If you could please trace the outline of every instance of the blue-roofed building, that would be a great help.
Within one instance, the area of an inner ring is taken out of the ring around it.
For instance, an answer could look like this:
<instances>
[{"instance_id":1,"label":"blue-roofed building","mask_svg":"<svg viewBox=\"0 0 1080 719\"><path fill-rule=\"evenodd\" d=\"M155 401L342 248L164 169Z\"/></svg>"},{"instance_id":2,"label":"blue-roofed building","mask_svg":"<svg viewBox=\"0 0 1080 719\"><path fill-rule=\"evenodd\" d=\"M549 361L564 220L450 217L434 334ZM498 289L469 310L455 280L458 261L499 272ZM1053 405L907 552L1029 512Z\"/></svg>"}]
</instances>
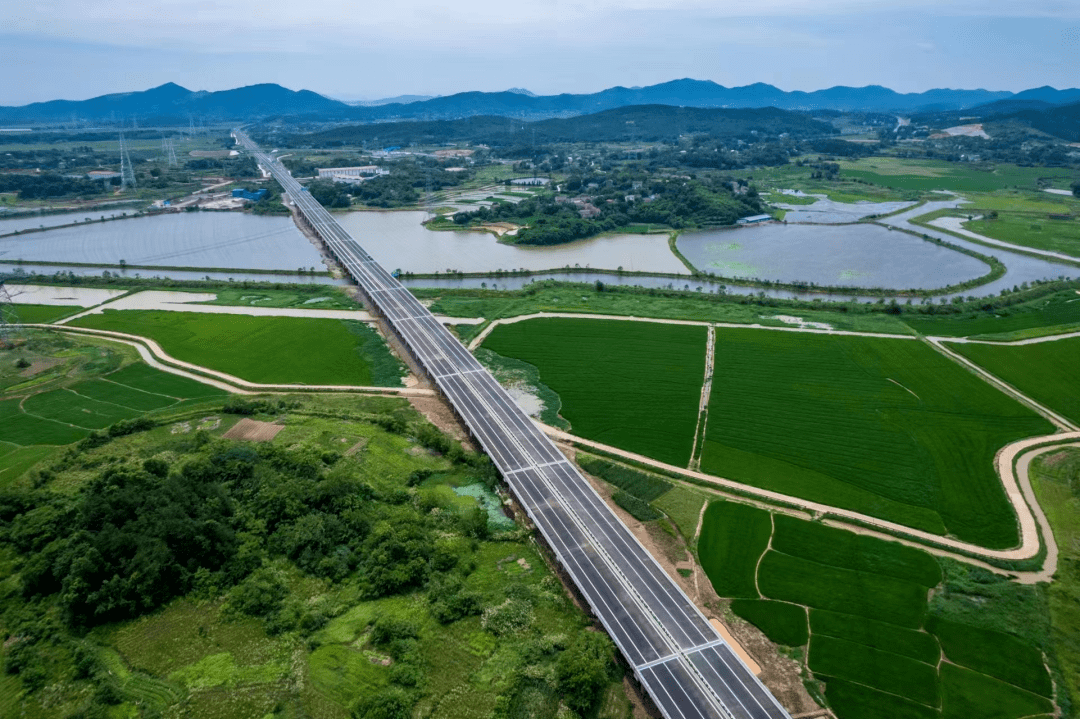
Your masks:
<instances>
[{"instance_id":1,"label":"blue-roofed building","mask_svg":"<svg viewBox=\"0 0 1080 719\"><path fill-rule=\"evenodd\" d=\"M232 190L232 197L246 199L254 202L258 202L266 196L267 192L266 188L261 188L255 191L251 191L243 188L237 188Z\"/></svg>"}]
</instances>

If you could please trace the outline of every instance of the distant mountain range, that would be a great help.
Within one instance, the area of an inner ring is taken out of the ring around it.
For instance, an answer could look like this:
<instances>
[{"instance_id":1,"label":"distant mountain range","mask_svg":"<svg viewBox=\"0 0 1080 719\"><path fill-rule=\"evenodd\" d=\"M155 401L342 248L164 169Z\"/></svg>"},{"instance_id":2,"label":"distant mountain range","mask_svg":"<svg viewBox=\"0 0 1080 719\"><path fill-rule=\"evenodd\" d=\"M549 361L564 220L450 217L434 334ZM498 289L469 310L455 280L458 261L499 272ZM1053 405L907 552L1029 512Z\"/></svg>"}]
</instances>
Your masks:
<instances>
[{"instance_id":1,"label":"distant mountain range","mask_svg":"<svg viewBox=\"0 0 1080 719\"><path fill-rule=\"evenodd\" d=\"M731 88L708 81L684 79L641 88L612 87L597 93L537 96L518 87L504 92L467 92L441 97L406 96L356 105L334 100L307 90L295 91L270 83L217 92L191 91L173 83L140 92L107 95L83 101L58 100L17 107L0 107L0 124L92 122L186 125L191 121L245 121L281 117L368 122L394 120L457 119L481 115L538 119L583 115L627 106L656 104L700 108L774 108L809 111L826 110L917 113L963 110L993 103L1015 103L1012 111L1040 109L1080 101L1080 89L1037 88L1017 93L1002 91L937 89L919 93L902 94L878 85L858 88L840 86L812 92L787 92L763 83Z\"/></svg>"},{"instance_id":2,"label":"distant mountain range","mask_svg":"<svg viewBox=\"0 0 1080 719\"><path fill-rule=\"evenodd\" d=\"M495 116L480 116L451 120L415 120L343 125L308 134L304 133L283 140L285 147L320 147L344 144L378 143L382 145L403 145L408 143L479 142L495 145L528 145L532 143L622 141L650 142L675 139L684 134L706 134L713 137L744 138L749 141L759 136L823 137L837 134L832 124L815 119L805 113L782 110L777 108L741 108L737 109L676 107L668 105L635 105L567 118L552 118L527 122Z\"/></svg>"}]
</instances>

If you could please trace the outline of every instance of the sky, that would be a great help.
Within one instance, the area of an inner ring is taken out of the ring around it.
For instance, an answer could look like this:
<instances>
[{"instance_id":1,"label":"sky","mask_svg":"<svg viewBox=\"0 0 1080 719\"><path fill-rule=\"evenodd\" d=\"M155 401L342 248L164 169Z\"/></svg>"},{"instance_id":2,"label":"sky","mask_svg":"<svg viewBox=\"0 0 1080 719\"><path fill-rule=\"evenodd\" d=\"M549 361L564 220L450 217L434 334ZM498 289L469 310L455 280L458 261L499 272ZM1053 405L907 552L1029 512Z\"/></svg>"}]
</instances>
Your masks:
<instances>
[{"instance_id":1,"label":"sky","mask_svg":"<svg viewBox=\"0 0 1080 719\"><path fill-rule=\"evenodd\" d=\"M1060 88L1080 86L1080 0L753 0L603 0L568 2L564 0L397 0L388 3L369 0L141 0L135 4L104 0L35 0L0 3L0 106L56 99L78 100L109 93L142 90L171 81L193 90L220 90L269 81L346 100L385 98L404 94L443 95L469 90L498 91L520 86L538 94L595 92L608 87L646 85L687 77L736 86L765 81L784 90L813 90L839 85L883 85L904 93L943 87L1016 91L1048 84Z\"/></svg>"}]
</instances>

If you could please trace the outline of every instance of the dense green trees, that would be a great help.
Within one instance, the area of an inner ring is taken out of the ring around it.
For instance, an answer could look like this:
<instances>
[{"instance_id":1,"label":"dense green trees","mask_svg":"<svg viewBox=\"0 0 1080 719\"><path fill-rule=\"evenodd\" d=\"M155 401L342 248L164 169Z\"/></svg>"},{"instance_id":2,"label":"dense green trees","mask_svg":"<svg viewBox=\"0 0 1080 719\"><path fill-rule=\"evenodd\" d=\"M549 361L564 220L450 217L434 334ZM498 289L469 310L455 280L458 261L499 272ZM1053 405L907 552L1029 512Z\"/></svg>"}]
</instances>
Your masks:
<instances>
[{"instance_id":1,"label":"dense green trees","mask_svg":"<svg viewBox=\"0 0 1080 719\"><path fill-rule=\"evenodd\" d=\"M612 643L606 635L593 632L583 632L576 637L571 645L560 656L556 666L558 684L566 702L570 707L583 714L593 707L600 698L600 689L608 683L608 676L613 660L614 653Z\"/></svg>"}]
</instances>

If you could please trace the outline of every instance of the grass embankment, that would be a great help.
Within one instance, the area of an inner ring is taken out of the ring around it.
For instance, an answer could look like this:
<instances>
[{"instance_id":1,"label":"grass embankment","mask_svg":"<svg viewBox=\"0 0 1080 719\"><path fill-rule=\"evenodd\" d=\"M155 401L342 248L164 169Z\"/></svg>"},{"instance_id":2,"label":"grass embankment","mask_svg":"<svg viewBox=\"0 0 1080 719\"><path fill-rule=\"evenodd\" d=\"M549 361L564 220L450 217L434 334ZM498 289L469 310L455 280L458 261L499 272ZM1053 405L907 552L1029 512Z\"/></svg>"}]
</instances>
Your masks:
<instances>
[{"instance_id":1,"label":"grass embankment","mask_svg":"<svg viewBox=\"0 0 1080 719\"><path fill-rule=\"evenodd\" d=\"M1080 212L1080 200L1068 196L1054 195L1039 191L1006 190L987 194L969 195L970 202L951 214L970 217L979 215L983 218L964 223L964 227L980 235L1032 248L1062 253L1080 258L1080 223L1076 220Z\"/></svg>"},{"instance_id":2,"label":"grass embankment","mask_svg":"<svg viewBox=\"0 0 1080 719\"><path fill-rule=\"evenodd\" d=\"M956 315L920 316L905 315L902 321L919 333L928 336L975 337L1005 341L1080 329L1080 297L1075 290L1064 290L1014 306L985 311L963 313Z\"/></svg>"},{"instance_id":3,"label":"grass embankment","mask_svg":"<svg viewBox=\"0 0 1080 719\"><path fill-rule=\"evenodd\" d=\"M1003 346L970 343L966 344L958 343L950 344L949 348L959 353L1032 398L1075 422L1080 422L1080 382L1077 377L1077 370L1080 365L1080 336L1025 345Z\"/></svg>"},{"instance_id":4,"label":"grass embankment","mask_svg":"<svg viewBox=\"0 0 1080 719\"><path fill-rule=\"evenodd\" d=\"M569 422L575 434L681 466L689 462L704 371L706 329L702 327L616 321L541 318L497 327L482 345L498 354L527 362L539 369L540 379L562 398L561 415Z\"/></svg>"},{"instance_id":5,"label":"grass embankment","mask_svg":"<svg viewBox=\"0 0 1080 719\"><path fill-rule=\"evenodd\" d=\"M398 386L405 370L375 330L363 323L330 319L201 314L165 311L107 311L98 315L89 315L70 324L77 326L122 332L146 337L159 343L166 352L177 359L227 373L252 382L270 384L279 383Z\"/></svg>"},{"instance_id":6,"label":"grass embankment","mask_svg":"<svg viewBox=\"0 0 1080 719\"><path fill-rule=\"evenodd\" d=\"M482 458L461 451L401 400L380 397L296 396L286 399L236 398L212 408L225 421L202 430L168 423L102 444L78 443L36 474L5 482L0 560L0 641L6 672L0 678L2 716L189 716L201 718L260 719L269 716L312 716L334 719L419 715L447 719L494 715L555 719L572 709L594 719L625 719L632 709L608 641L566 595L528 535L503 515L493 520L476 497L501 505L489 488L495 478ZM235 417L224 410L280 422L285 428L267 444L222 439Z\"/></svg>"},{"instance_id":7,"label":"grass embankment","mask_svg":"<svg viewBox=\"0 0 1080 719\"><path fill-rule=\"evenodd\" d=\"M417 297L436 299L430 308L433 312L454 317L481 317L491 320L544 312L582 313L655 318L689 320L785 327L791 327L775 317L779 314L793 314L805 321L825 322L837 329L909 335L913 332L896 316L884 314L861 314L813 309L793 309L741 304L714 296L708 297L689 294L672 297L617 292L597 291L594 285L533 288L521 292L416 290ZM689 280L675 286L689 285L692 291L694 285Z\"/></svg>"},{"instance_id":8,"label":"grass embankment","mask_svg":"<svg viewBox=\"0 0 1080 719\"><path fill-rule=\"evenodd\" d=\"M1061 554L1055 579L1046 592L1051 620L1050 639L1060 666L1060 676L1074 703L1080 699L1080 450L1070 448L1038 458L1033 464L1031 473L1033 488L1051 526Z\"/></svg>"},{"instance_id":9,"label":"grass embankment","mask_svg":"<svg viewBox=\"0 0 1080 719\"><path fill-rule=\"evenodd\" d=\"M743 505L715 501L708 509L697 550L704 569L721 597L738 597L731 602L732 611L759 627L772 641L806 650L787 653L805 664L815 681L825 682L825 696L839 719L863 719L992 717L1014 719L1053 712L1053 689L1041 653L1054 651L1047 637L1049 623L1041 588L1020 585L953 562L942 567L929 553L882 540ZM1069 699L1059 693L1059 701L1067 708Z\"/></svg>"},{"instance_id":10,"label":"grass embankment","mask_svg":"<svg viewBox=\"0 0 1080 719\"><path fill-rule=\"evenodd\" d=\"M715 371L702 464L703 471L767 489L860 512L905 525L996 548L1012 547L1019 541L1015 518L994 469L993 457L1002 446L1017 439L1054 431L1048 422L919 341L718 328Z\"/></svg>"}]
</instances>

